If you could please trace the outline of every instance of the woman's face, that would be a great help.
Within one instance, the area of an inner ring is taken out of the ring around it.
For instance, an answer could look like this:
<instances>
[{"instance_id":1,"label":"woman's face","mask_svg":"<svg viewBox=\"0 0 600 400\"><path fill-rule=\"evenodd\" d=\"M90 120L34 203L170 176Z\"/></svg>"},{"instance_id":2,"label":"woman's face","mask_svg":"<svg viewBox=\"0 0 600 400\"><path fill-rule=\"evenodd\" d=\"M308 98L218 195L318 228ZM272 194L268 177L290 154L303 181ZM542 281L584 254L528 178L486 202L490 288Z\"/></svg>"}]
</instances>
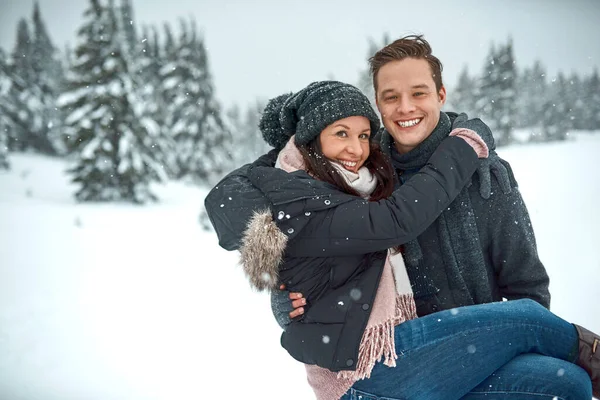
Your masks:
<instances>
[{"instance_id":1,"label":"woman's face","mask_svg":"<svg viewBox=\"0 0 600 400\"><path fill-rule=\"evenodd\" d=\"M323 155L331 161L336 162L348 170L355 173L362 167L369 156L370 152L370 147L369 138L371 134L370 123L366 117L360 116L351 116L337 121L326 127L321 133L319 139Z\"/></svg>"}]
</instances>

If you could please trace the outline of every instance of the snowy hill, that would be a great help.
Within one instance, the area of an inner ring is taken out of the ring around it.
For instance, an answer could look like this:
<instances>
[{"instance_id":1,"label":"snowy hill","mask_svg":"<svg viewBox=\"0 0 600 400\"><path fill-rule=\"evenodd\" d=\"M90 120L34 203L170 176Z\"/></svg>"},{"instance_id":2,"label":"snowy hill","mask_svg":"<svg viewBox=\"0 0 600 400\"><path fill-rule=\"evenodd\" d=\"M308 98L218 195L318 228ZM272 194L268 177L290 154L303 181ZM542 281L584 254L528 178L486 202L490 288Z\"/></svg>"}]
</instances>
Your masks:
<instances>
[{"instance_id":1,"label":"snowy hill","mask_svg":"<svg viewBox=\"0 0 600 400\"><path fill-rule=\"evenodd\" d=\"M291 359L279 345L279 330L271 315L268 297L250 291L237 264L237 254L219 249L215 235L200 230L198 216L206 191L173 183L155 189L162 203L139 207L126 204L76 204L72 197L73 189L64 174L65 162L40 156L12 154L12 170L0 174L0 398L30 400L108 400L229 398L298 399L312 398L302 366ZM499 154L511 162L532 218L541 257L551 276L552 310L561 316L600 332L600 254L597 247L600 242L600 213L594 210L600 196L600 134L584 134L568 142L501 148Z\"/></svg>"}]
</instances>

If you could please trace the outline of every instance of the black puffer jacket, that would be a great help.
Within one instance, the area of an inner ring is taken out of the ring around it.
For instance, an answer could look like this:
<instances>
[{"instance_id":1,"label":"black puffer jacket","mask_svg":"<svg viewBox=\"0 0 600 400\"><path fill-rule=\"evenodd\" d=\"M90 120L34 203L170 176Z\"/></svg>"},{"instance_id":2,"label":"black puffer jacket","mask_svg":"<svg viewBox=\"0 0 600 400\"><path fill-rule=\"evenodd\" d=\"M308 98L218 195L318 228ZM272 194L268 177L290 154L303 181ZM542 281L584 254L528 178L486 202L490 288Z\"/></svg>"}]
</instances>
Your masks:
<instances>
[{"instance_id":1,"label":"black puffer jacket","mask_svg":"<svg viewBox=\"0 0 600 400\"><path fill-rule=\"evenodd\" d=\"M460 138L450 137L443 141L424 168L409 182L402 186L388 199L377 202L370 202L341 192L331 185L315 180L303 171L292 173L260 165L269 162L268 157L245 167L226 178L211 191L205 201L206 210L224 247L234 248L241 247L242 257L251 282L259 288L276 288L279 282L285 282L289 289L304 293L310 305L303 319L292 323L282 335L281 344L292 356L303 363L315 364L333 371L354 370L361 339L369 317L386 256L386 249L414 239L430 225L468 182L479 164L475 151Z\"/></svg>"}]
</instances>

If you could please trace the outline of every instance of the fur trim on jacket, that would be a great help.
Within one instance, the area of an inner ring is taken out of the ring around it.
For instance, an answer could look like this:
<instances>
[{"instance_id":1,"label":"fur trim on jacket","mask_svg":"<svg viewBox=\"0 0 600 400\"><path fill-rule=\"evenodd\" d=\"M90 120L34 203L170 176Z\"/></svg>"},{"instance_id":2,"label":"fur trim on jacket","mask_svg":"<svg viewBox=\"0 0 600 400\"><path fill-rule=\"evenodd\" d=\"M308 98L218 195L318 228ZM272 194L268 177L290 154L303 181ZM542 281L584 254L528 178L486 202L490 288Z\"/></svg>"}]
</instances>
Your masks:
<instances>
[{"instance_id":1,"label":"fur trim on jacket","mask_svg":"<svg viewBox=\"0 0 600 400\"><path fill-rule=\"evenodd\" d=\"M259 291L277 289L279 278L278 268L282 262L288 239L286 235L281 231L273 220L272 213L268 210L262 210L254 213L248 224L244 232L240 249L241 256L240 263L253 288Z\"/></svg>"}]
</instances>

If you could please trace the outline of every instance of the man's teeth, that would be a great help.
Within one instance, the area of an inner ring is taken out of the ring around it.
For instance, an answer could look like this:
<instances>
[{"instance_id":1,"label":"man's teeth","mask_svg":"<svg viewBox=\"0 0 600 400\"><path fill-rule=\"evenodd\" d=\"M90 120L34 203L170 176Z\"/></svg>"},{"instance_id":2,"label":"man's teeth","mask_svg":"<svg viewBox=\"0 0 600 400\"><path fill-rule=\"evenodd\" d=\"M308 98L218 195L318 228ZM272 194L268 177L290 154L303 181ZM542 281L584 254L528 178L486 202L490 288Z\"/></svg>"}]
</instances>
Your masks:
<instances>
[{"instance_id":1,"label":"man's teeth","mask_svg":"<svg viewBox=\"0 0 600 400\"><path fill-rule=\"evenodd\" d=\"M411 127L419 123L421 120L422 119L419 118L415 119L407 121L398 121L398 123L401 127L405 128L407 127Z\"/></svg>"},{"instance_id":2,"label":"man's teeth","mask_svg":"<svg viewBox=\"0 0 600 400\"><path fill-rule=\"evenodd\" d=\"M352 168L356 166L357 164L357 162L345 161L339 160L340 163L345 166Z\"/></svg>"}]
</instances>

